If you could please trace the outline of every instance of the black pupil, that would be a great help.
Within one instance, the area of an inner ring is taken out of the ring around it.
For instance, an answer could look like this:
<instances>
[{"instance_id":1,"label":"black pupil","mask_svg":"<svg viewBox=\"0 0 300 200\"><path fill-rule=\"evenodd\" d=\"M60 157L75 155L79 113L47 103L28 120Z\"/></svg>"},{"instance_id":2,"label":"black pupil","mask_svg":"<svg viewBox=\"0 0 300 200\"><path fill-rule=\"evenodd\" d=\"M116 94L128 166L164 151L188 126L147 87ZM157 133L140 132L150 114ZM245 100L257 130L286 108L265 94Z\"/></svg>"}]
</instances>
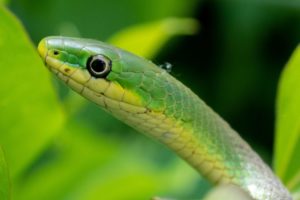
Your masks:
<instances>
[{"instance_id":1,"label":"black pupil","mask_svg":"<svg viewBox=\"0 0 300 200\"><path fill-rule=\"evenodd\" d=\"M101 73L101 72L105 71L106 65L106 63L102 60L98 59L94 59L96 60L93 60L90 67L91 67L93 71L97 73Z\"/></svg>"}]
</instances>

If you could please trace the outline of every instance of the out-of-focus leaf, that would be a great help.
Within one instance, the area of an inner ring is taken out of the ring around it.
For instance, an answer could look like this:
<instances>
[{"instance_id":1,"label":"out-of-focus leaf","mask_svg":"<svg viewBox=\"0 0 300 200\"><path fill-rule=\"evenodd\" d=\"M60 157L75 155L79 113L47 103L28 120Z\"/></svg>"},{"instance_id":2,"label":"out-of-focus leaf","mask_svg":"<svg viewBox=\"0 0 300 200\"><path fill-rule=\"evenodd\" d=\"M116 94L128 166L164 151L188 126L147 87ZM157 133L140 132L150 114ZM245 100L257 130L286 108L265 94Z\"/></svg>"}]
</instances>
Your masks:
<instances>
[{"instance_id":1,"label":"out-of-focus leaf","mask_svg":"<svg viewBox=\"0 0 300 200\"><path fill-rule=\"evenodd\" d=\"M3 7L0 6L0 50L1 54L0 65L1 70L0 87L0 143L6 153L7 162L10 167L10 172L13 179L23 170L27 167L30 163L50 141L61 126L63 121L63 114L56 99L56 95L49 79L49 75L31 42L29 40L23 28L13 15Z\"/></svg>"},{"instance_id":2,"label":"out-of-focus leaf","mask_svg":"<svg viewBox=\"0 0 300 200\"><path fill-rule=\"evenodd\" d=\"M123 153L119 155L127 156L122 159L115 159L108 168L104 169L103 171L99 170L86 181L90 187L77 188L75 195L70 199L78 200L82 199L93 200L100 196L105 199L117 200L120 199L149 199L154 196L173 197L176 199L193 199L200 196L203 191L208 188L204 185L205 189L198 185L196 196L189 196L194 194L194 187L197 187L196 181L199 180L199 175L186 164L181 161L179 163L175 163L170 167L162 169L157 169L153 163L145 158L142 158L128 151L128 153ZM136 164L136 161L143 162L143 165ZM180 172L181 176L178 175Z\"/></svg>"},{"instance_id":3,"label":"out-of-focus leaf","mask_svg":"<svg viewBox=\"0 0 300 200\"><path fill-rule=\"evenodd\" d=\"M5 159L4 154L1 147L0 148L0 199L2 200L6 200L10 199L10 185L8 172L7 165Z\"/></svg>"},{"instance_id":4,"label":"out-of-focus leaf","mask_svg":"<svg viewBox=\"0 0 300 200\"><path fill-rule=\"evenodd\" d=\"M149 162L146 157L141 157L141 152L137 153L136 149L128 149L128 146L117 142L103 136L94 134L93 130L77 122L71 122L64 128L63 133L57 139L57 143L52 149L52 156L46 161L27 174L14 188L14 197L19 200L33 200L37 199L50 200L54 199L59 200L67 199L78 200L84 199L88 200L103 199L125 199L149 199L153 196L179 190L187 191L191 188L195 180L199 179L195 172L187 165L173 165L163 170L156 168L154 164ZM139 162L143 164L138 165ZM183 177L183 171L185 172Z\"/></svg>"},{"instance_id":5,"label":"out-of-focus leaf","mask_svg":"<svg viewBox=\"0 0 300 200\"><path fill-rule=\"evenodd\" d=\"M285 67L282 73L279 85L277 100L276 115L276 132L275 155L275 160L274 165L276 173L280 177L290 190L292 190L300 186L300 161L299 157L300 149L300 92L300 47L298 47L293 54L291 58Z\"/></svg>"},{"instance_id":6,"label":"out-of-focus leaf","mask_svg":"<svg viewBox=\"0 0 300 200\"><path fill-rule=\"evenodd\" d=\"M0 0L0 4L5 4L9 2L9 0Z\"/></svg>"},{"instance_id":7,"label":"out-of-focus leaf","mask_svg":"<svg viewBox=\"0 0 300 200\"><path fill-rule=\"evenodd\" d=\"M300 200L300 189L298 189L298 192L294 192L292 198L293 196L293 200Z\"/></svg>"},{"instance_id":8,"label":"out-of-focus leaf","mask_svg":"<svg viewBox=\"0 0 300 200\"><path fill-rule=\"evenodd\" d=\"M147 2L139 0L128 0L124 1L116 0L109 1L101 0L102 1L88 0L83 1L81 0L45 0L41 1L31 0L11 0L9 5L12 10L17 13L18 16L22 16L22 21L25 22L31 37L36 42L40 40L40 37L48 35L58 35L64 33L68 34L68 36L78 36L78 31L82 37L83 36L87 38L97 38L101 40L106 40L113 33L130 25L142 23L146 21L161 19L171 16L191 16L194 10L196 10L200 2L197 0L152 0ZM79 13L77 14L69 14L71 13Z\"/></svg>"},{"instance_id":9,"label":"out-of-focus leaf","mask_svg":"<svg viewBox=\"0 0 300 200\"><path fill-rule=\"evenodd\" d=\"M172 37L176 35L188 35L195 34L197 31L199 26L198 22L194 19L188 18L169 18L160 21L138 25L127 28L121 31L109 39L109 43L111 43L141 56L149 59L156 55L166 42Z\"/></svg>"},{"instance_id":10,"label":"out-of-focus leaf","mask_svg":"<svg viewBox=\"0 0 300 200\"><path fill-rule=\"evenodd\" d=\"M19 183L15 185L14 196L19 200L30 200L41 199L46 200L55 199L57 200L62 199L71 194L74 189L79 185L81 185L85 178L96 168L103 165L111 159L113 154L117 150L117 146L112 145L106 140L98 138L92 138L90 134L91 130L84 126L79 126L75 123L70 124L66 124L60 135L56 139L56 141L53 145L43 157L47 158L45 161L35 165L36 167L30 171L28 173Z\"/></svg>"}]
</instances>

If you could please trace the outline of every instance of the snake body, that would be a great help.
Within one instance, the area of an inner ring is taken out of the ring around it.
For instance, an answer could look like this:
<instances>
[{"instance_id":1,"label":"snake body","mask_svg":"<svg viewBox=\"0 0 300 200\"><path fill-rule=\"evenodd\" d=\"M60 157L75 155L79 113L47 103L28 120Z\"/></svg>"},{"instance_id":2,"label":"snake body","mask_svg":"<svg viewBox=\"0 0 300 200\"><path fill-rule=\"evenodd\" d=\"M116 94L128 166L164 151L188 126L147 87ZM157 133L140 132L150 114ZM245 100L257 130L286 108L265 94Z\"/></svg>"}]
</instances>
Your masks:
<instances>
[{"instance_id":1,"label":"snake body","mask_svg":"<svg viewBox=\"0 0 300 200\"><path fill-rule=\"evenodd\" d=\"M290 194L271 170L251 148L227 123L188 88L165 71L146 59L137 56L126 51L96 40L62 37L46 37L39 43L38 50L46 65L53 73L79 94L97 104L102 108L124 122L141 132L159 141L175 152L192 166L211 182L215 184L234 184L246 191L251 197L257 200L292 200Z\"/></svg>"}]
</instances>

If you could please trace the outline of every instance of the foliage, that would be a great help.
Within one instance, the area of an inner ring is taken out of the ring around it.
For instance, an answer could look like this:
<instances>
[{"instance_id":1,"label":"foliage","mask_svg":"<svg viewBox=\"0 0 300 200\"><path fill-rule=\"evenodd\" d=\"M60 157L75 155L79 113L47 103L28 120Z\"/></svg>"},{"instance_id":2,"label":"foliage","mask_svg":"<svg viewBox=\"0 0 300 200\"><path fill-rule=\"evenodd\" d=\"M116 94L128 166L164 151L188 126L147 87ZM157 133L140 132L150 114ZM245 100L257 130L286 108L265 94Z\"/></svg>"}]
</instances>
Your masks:
<instances>
[{"instance_id":1,"label":"foliage","mask_svg":"<svg viewBox=\"0 0 300 200\"><path fill-rule=\"evenodd\" d=\"M1 19L0 25L1 29L0 36L0 47L5 54L0 61L1 70L3 75L1 79L1 85L10 87L0 87L1 98L0 133L0 138L1 144L5 151L10 168L10 173L13 179L17 178L24 169L30 165L47 145L60 128L64 119L64 116L57 100L55 92L49 80L49 76L42 67L42 63L35 50L25 34L19 23L11 14L1 7L0 17Z\"/></svg>"},{"instance_id":2,"label":"foliage","mask_svg":"<svg viewBox=\"0 0 300 200\"><path fill-rule=\"evenodd\" d=\"M80 119L82 107L95 106L79 100L78 107L72 107L75 117L67 120L68 106L74 106L77 100L75 96L69 95L60 103L50 79L51 74L47 72L36 52L19 23L9 12L2 7L0 12L1 24L1 48L9 52L5 58L0 61L1 66L11 66L3 69L5 76L0 82L4 85L8 85L13 88L1 87L3 96L1 100L1 133L7 134L0 134L1 144L7 152L7 157L10 169L10 176L13 183L14 199L63 199L67 198L76 199L96 199L100 196L106 199L146 199L157 194L171 193L181 186L185 181L187 186L196 181L195 173L185 164L180 161L170 161L171 165L165 162L166 166L158 170L156 166L149 163L147 167L142 168L133 164L137 161L142 162L143 166L149 161L144 159L142 154L135 153L143 146L140 141L136 142L132 141L133 146L138 146L130 149L119 141L111 142L112 138L98 133L105 132L112 134L115 130L105 130L105 126L98 130L88 127ZM101 110L92 115L98 121L97 115L104 115L102 122L110 128L120 123L111 118L103 119L107 117ZM131 133L131 129L120 126L117 131L124 130ZM180 174L174 177L178 172L183 170L187 172L184 177ZM116 184L123 186L118 189L115 188ZM182 187L188 192L190 188ZM139 183L142 178L144 180L143 184ZM163 187L166 183L170 187ZM4 177L8 175L0 173ZM159 45L160 41L155 43ZM4 188L6 192L10 191Z\"/></svg>"},{"instance_id":3,"label":"foliage","mask_svg":"<svg viewBox=\"0 0 300 200\"><path fill-rule=\"evenodd\" d=\"M155 55L172 36L180 34L193 34L197 31L198 25L196 20L192 19L182 19L171 18L157 22L154 22L146 24L143 24L139 26L130 27L126 29L109 39L109 43L114 44L122 48L135 53L143 57L150 59L154 57ZM140 47L141 44L143 44L143 48Z\"/></svg>"},{"instance_id":4,"label":"foliage","mask_svg":"<svg viewBox=\"0 0 300 200\"><path fill-rule=\"evenodd\" d=\"M4 4L8 2L10 0L0 0L0 4Z\"/></svg>"},{"instance_id":5,"label":"foliage","mask_svg":"<svg viewBox=\"0 0 300 200\"><path fill-rule=\"evenodd\" d=\"M275 170L279 176L284 182L291 191L300 190L300 163L299 159L300 145L300 95L299 91L300 83L300 47L298 47L293 54L290 60L287 64L282 74L279 86L279 90L277 100L276 146L275 151L275 161L274 166Z\"/></svg>"},{"instance_id":6,"label":"foliage","mask_svg":"<svg viewBox=\"0 0 300 200\"><path fill-rule=\"evenodd\" d=\"M77 36L105 40L159 62L172 61L175 66L172 74L187 84L233 125L269 163L271 159L273 115L272 114L276 83L280 71L293 48L299 41L300 27L293 25L300 20L299 9L289 4L253 0L246 2L242 0L218 1L155 0L147 1L134 0L120 1L68 0L64 1L54 0L39 1L27 0L2 0L25 25L26 31L17 19L1 5L0 10L0 51L2 55L0 61L1 74L0 83L0 143L4 152L0 152L0 198L5 199L11 194L16 200L59 199L104 199L148 199L153 196L185 198L189 199L202 196L211 187L192 169L159 144L149 142L147 138L141 137L134 131L103 112L56 81L45 68L30 39L36 44L42 37L50 35L60 35ZM299 191L299 162L297 155L299 151L299 97L297 90L299 73L299 49L297 49L282 74L278 91L276 129L275 170L289 188L295 192ZM201 32L196 32L199 20L201 24ZM178 37L174 36L191 34L196 36Z\"/></svg>"},{"instance_id":7,"label":"foliage","mask_svg":"<svg viewBox=\"0 0 300 200\"><path fill-rule=\"evenodd\" d=\"M10 185L9 181L8 170L4 155L4 154L1 147L0 150L0 186L1 184L0 193L0 199L7 200L9 199L11 194L10 193Z\"/></svg>"}]
</instances>

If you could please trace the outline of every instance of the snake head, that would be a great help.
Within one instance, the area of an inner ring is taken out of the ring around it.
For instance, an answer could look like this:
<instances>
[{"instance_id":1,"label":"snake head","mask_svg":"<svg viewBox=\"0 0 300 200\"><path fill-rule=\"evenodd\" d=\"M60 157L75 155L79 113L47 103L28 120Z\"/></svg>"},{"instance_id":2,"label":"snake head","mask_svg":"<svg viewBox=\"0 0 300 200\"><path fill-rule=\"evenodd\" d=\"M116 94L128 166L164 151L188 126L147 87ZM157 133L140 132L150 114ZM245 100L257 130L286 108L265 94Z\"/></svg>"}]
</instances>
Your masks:
<instances>
[{"instance_id":1,"label":"snake head","mask_svg":"<svg viewBox=\"0 0 300 200\"><path fill-rule=\"evenodd\" d=\"M146 112L147 110L156 111L163 110L162 100L166 95L165 88L161 87L159 77L164 71L149 61L122 50L99 41L84 39L52 36L42 39L38 46L38 51L40 55L49 69L75 91L114 114L118 110L128 112ZM120 116L119 112L117 115Z\"/></svg>"}]
</instances>

